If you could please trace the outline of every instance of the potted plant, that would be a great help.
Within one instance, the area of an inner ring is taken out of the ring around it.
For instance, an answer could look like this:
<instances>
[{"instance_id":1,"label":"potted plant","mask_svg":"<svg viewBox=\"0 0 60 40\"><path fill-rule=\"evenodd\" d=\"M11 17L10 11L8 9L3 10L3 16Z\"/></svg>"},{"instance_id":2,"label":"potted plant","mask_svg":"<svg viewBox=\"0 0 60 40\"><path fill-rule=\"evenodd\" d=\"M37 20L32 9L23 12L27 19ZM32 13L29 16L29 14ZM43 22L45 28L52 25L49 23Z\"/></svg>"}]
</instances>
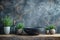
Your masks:
<instances>
[{"instance_id":1,"label":"potted plant","mask_svg":"<svg viewBox=\"0 0 60 40\"><path fill-rule=\"evenodd\" d=\"M18 23L17 26L17 34L21 34L24 27L24 24L22 23Z\"/></svg>"},{"instance_id":2,"label":"potted plant","mask_svg":"<svg viewBox=\"0 0 60 40\"><path fill-rule=\"evenodd\" d=\"M3 19L3 22L2 20L4 27L4 32L5 34L9 34L10 32L10 28L12 24L12 21L10 17L9 16L5 16Z\"/></svg>"},{"instance_id":3,"label":"potted plant","mask_svg":"<svg viewBox=\"0 0 60 40\"><path fill-rule=\"evenodd\" d=\"M45 33L48 34L49 34L49 27L46 27L45 29Z\"/></svg>"},{"instance_id":4,"label":"potted plant","mask_svg":"<svg viewBox=\"0 0 60 40\"><path fill-rule=\"evenodd\" d=\"M55 34L56 33L55 26L53 25L51 25L49 26L50 34Z\"/></svg>"}]
</instances>

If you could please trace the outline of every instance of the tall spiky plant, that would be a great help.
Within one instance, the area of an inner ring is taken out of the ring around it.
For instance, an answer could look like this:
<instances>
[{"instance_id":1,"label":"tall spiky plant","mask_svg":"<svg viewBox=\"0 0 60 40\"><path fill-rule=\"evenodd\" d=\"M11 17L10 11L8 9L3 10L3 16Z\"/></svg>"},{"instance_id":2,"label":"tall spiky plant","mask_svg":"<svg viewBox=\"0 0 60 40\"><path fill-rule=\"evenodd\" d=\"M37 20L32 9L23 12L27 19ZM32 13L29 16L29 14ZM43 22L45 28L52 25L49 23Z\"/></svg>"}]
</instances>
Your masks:
<instances>
[{"instance_id":1,"label":"tall spiky plant","mask_svg":"<svg viewBox=\"0 0 60 40\"><path fill-rule=\"evenodd\" d=\"M12 21L10 17L9 16L5 16L3 19L3 23L5 27L10 26L12 25Z\"/></svg>"}]
</instances>

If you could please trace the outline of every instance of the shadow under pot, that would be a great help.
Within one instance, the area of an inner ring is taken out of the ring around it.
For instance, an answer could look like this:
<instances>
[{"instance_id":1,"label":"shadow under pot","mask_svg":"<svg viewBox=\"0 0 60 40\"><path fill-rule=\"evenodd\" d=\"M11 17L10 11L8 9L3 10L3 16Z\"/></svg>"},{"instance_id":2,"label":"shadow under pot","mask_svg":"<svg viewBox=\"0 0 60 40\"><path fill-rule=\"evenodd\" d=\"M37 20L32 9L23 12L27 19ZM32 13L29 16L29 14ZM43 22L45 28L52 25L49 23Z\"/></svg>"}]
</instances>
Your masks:
<instances>
[{"instance_id":1,"label":"shadow under pot","mask_svg":"<svg viewBox=\"0 0 60 40\"><path fill-rule=\"evenodd\" d=\"M40 32L39 28L24 28L24 31L29 35L36 35L40 34Z\"/></svg>"}]
</instances>

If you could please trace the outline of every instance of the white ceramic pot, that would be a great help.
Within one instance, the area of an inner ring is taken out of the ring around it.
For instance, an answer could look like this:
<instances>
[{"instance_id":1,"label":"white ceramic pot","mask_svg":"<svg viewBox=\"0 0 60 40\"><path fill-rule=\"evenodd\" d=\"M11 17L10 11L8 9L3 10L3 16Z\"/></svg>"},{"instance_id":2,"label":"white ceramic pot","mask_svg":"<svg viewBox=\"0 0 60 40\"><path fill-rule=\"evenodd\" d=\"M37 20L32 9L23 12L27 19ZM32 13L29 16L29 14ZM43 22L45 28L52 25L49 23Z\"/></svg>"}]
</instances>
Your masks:
<instances>
[{"instance_id":1,"label":"white ceramic pot","mask_svg":"<svg viewBox=\"0 0 60 40\"><path fill-rule=\"evenodd\" d=\"M49 30L46 30L46 34L49 34Z\"/></svg>"},{"instance_id":2,"label":"white ceramic pot","mask_svg":"<svg viewBox=\"0 0 60 40\"><path fill-rule=\"evenodd\" d=\"M17 34L22 34L23 30L22 29L18 29L17 32Z\"/></svg>"},{"instance_id":3,"label":"white ceramic pot","mask_svg":"<svg viewBox=\"0 0 60 40\"><path fill-rule=\"evenodd\" d=\"M55 34L56 32L56 30L55 29L51 29L50 32L50 34Z\"/></svg>"},{"instance_id":4,"label":"white ceramic pot","mask_svg":"<svg viewBox=\"0 0 60 40\"><path fill-rule=\"evenodd\" d=\"M4 27L4 32L5 34L9 34L10 32L10 26L6 27Z\"/></svg>"}]
</instances>

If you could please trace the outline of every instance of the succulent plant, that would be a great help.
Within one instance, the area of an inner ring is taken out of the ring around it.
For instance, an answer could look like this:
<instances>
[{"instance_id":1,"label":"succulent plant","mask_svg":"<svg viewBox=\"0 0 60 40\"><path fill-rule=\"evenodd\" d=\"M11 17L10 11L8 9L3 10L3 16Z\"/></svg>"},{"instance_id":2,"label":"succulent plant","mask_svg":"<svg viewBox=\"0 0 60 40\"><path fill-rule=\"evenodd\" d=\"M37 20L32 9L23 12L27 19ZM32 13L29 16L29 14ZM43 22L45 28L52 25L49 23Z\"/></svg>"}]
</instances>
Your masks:
<instances>
[{"instance_id":1,"label":"succulent plant","mask_svg":"<svg viewBox=\"0 0 60 40\"><path fill-rule=\"evenodd\" d=\"M18 23L17 25L17 29L23 29L24 28L24 24L22 23Z\"/></svg>"},{"instance_id":2,"label":"succulent plant","mask_svg":"<svg viewBox=\"0 0 60 40\"><path fill-rule=\"evenodd\" d=\"M49 27L46 27L45 30L49 30Z\"/></svg>"},{"instance_id":3,"label":"succulent plant","mask_svg":"<svg viewBox=\"0 0 60 40\"><path fill-rule=\"evenodd\" d=\"M49 25L51 26L48 26L45 28L46 30L55 29L55 26L53 25Z\"/></svg>"},{"instance_id":4,"label":"succulent plant","mask_svg":"<svg viewBox=\"0 0 60 40\"><path fill-rule=\"evenodd\" d=\"M50 29L55 29L55 26L54 25L50 25L49 28Z\"/></svg>"}]
</instances>

